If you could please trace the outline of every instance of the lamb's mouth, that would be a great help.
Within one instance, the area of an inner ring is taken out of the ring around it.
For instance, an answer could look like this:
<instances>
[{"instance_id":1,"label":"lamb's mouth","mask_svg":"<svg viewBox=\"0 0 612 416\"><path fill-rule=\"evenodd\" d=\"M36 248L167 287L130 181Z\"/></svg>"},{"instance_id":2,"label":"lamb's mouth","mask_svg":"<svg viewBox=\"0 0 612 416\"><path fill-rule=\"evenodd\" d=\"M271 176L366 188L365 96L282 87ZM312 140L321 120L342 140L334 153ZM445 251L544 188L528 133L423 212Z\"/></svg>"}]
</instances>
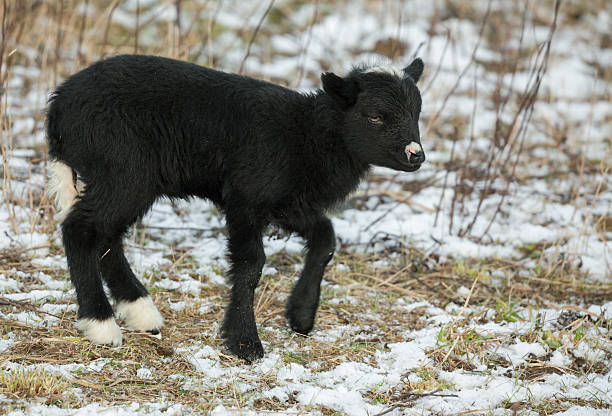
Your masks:
<instances>
[{"instance_id":1,"label":"lamb's mouth","mask_svg":"<svg viewBox=\"0 0 612 416\"><path fill-rule=\"evenodd\" d=\"M413 172L417 170L421 167L421 164L417 164L407 163L406 165L405 163L405 168L403 168L404 171L409 172Z\"/></svg>"},{"instance_id":2,"label":"lamb's mouth","mask_svg":"<svg viewBox=\"0 0 612 416\"><path fill-rule=\"evenodd\" d=\"M410 162L410 160L400 153L396 153L393 158L396 162L393 167L394 169L399 170L406 172L413 172L417 170L421 167L421 163L416 163Z\"/></svg>"}]
</instances>

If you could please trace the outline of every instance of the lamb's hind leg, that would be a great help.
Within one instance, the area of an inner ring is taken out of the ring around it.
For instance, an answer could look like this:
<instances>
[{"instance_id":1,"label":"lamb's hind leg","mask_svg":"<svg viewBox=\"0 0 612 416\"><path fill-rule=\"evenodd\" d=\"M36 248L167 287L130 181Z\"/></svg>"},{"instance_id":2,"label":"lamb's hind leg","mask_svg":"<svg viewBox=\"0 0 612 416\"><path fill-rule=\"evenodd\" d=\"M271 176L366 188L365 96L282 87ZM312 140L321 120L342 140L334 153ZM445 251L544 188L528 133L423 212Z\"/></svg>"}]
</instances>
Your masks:
<instances>
[{"instance_id":1,"label":"lamb's hind leg","mask_svg":"<svg viewBox=\"0 0 612 416\"><path fill-rule=\"evenodd\" d=\"M335 236L331 222L327 217L322 217L308 229L299 232L306 239L308 250L304 268L300 277L293 289L287 305L286 315L291 328L295 331L302 334L308 334L313 327L320 296L320 286L325 268L333 256L335 248Z\"/></svg>"},{"instance_id":2,"label":"lamb's hind leg","mask_svg":"<svg viewBox=\"0 0 612 416\"><path fill-rule=\"evenodd\" d=\"M98 344L110 344L114 346L121 346L122 338L121 331L114 319L112 309L104 292L99 270L100 245L100 236L96 227L95 206L91 197L85 193L75 204L62 224L63 241L66 253L70 276L76 291L78 306L78 316L77 327L91 341Z\"/></svg>"},{"instance_id":3,"label":"lamb's hind leg","mask_svg":"<svg viewBox=\"0 0 612 416\"><path fill-rule=\"evenodd\" d=\"M137 278L132 271L124 254L120 235L110 239L110 243L103 245L103 252L100 262L101 273L117 303L116 310L118 318L124 321L127 326L138 331L147 331L158 335L164 320L158 311L145 287Z\"/></svg>"}]
</instances>

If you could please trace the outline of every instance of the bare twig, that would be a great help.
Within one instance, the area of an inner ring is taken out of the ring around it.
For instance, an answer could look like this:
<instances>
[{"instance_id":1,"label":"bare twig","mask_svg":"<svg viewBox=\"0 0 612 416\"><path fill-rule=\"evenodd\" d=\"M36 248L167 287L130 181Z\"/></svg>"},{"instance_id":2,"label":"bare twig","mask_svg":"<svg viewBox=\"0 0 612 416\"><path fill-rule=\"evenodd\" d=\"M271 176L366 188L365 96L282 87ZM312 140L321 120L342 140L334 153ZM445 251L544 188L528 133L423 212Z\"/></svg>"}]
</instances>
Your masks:
<instances>
[{"instance_id":1,"label":"bare twig","mask_svg":"<svg viewBox=\"0 0 612 416\"><path fill-rule=\"evenodd\" d=\"M427 136L430 130L442 113L450 98L455 92L464 76L472 65L483 38L485 28L489 18L492 0L489 0L487 4L487 8L481 24L477 41L472 51L470 60L459 75L455 83L445 97L440 107L429 120L425 131L424 136ZM447 171L445 176L444 183L441 194L438 207L438 213L442 209L441 205L444 197L447 186L447 182L449 171ZM452 164L454 153L455 143L454 141L451 152L451 159L448 165ZM437 224L438 214L436 214L434 224Z\"/></svg>"},{"instance_id":2,"label":"bare twig","mask_svg":"<svg viewBox=\"0 0 612 416\"><path fill-rule=\"evenodd\" d=\"M470 59L459 75L455 83L444 98L440 107L428 121L424 135L427 136L430 130L442 113L450 98L455 92L459 86L461 81L473 63L477 52L479 50L483 37L485 28L489 18L492 0L489 0L487 4L487 8L481 24L477 41L472 51Z\"/></svg>"},{"instance_id":3,"label":"bare twig","mask_svg":"<svg viewBox=\"0 0 612 416\"><path fill-rule=\"evenodd\" d=\"M106 21L102 45L103 50L104 49L108 43L108 36L112 19L113 14L117 7L118 7L120 0L114 0L109 7ZM100 54L102 55L102 51Z\"/></svg>"},{"instance_id":4,"label":"bare twig","mask_svg":"<svg viewBox=\"0 0 612 416\"><path fill-rule=\"evenodd\" d=\"M450 327L454 326L458 320L463 314L468 305L473 293L477 283L479 279L479 274L474 280L469 292L467 296L464 304L462 308L454 320ZM461 336L456 336L451 347L436 368L439 370L446 361L456 346Z\"/></svg>"},{"instance_id":5,"label":"bare twig","mask_svg":"<svg viewBox=\"0 0 612 416\"><path fill-rule=\"evenodd\" d=\"M308 27L306 35L306 41L303 47L300 52L298 70L295 83L296 87L300 85L304 75L305 63L307 54L311 40L312 36L312 29L318 18L320 0L315 0L315 7L313 15Z\"/></svg>"},{"instance_id":6,"label":"bare twig","mask_svg":"<svg viewBox=\"0 0 612 416\"><path fill-rule=\"evenodd\" d=\"M82 15L81 19L81 23L79 27L77 46L77 55L80 67L84 64L85 61L82 49L85 30L87 25L87 17L88 13L87 12L89 5L89 0L85 0L84 5L85 11Z\"/></svg>"},{"instance_id":7,"label":"bare twig","mask_svg":"<svg viewBox=\"0 0 612 416\"><path fill-rule=\"evenodd\" d=\"M33 312L44 314L55 317L55 318L62 319L62 317L48 312L43 311L31 304L27 302L9 299L10 298L0 297L0 305L8 305L27 310Z\"/></svg>"},{"instance_id":8,"label":"bare twig","mask_svg":"<svg viewBox=\"0 0 612 416\"><path fill-rule=\"evenodd\" d=\"M425 397L458 397L458 394L437 394L441 389L437 389L433 391L428 393L413 393L411 392L402 394L400 398L404 402L397 403L391 407L375 415L376 416L382 416L387 414L399 408L404 407L408 407L413 404L406 401L410 400L413 401L420 398Z\"/></svg>"},{"instance_id":9,"label":"bare twig","mask_svg":"<svg viewBox=\"0 0 612 416\"><path fill-rule=\"evenodd\" d=\"M269 4L261 17L248 43L247 48L245 55L242 60L239 68L238 73L242 74L244 69L245 64L250 54L251 48L264 21L266 17L267 17L275 2L275 0L270 0Z\"/></svg>"},{"instance_id":10,"label":"bare twig","mask_svg":"<svg viewBox=\"0 0 612 416\"><path fill-rule=\"evenodd\" d=\"M134 52L132 53L138 53L139 45L140 20L140 0L136 0L136 24L134 34Z\"/></svg>"},{"instance_id":11,"label":"bare twig","mask_svg":"<svg viewBox=\"0 0 612 416\"><path fill-rule=\"evenodd\" d=\"M561 0L556 0L554 10L553 22L546 42L544 48L544 55L541 63L536 71L535 80L532 86L525 95L518 110L525 108L526 110L517 134L520 135L519 148L515 156L511 171L510 178L514 178L517 166L522 152L527 126L533 113L533 108L543 78L547 70L551 45L553 36L556 30L557 25L558 13L561 2ZM499 213L508 193L511 181L509 179L494 213L480 238L481 239L487 234Z\"/></svg>"}]
</instances>

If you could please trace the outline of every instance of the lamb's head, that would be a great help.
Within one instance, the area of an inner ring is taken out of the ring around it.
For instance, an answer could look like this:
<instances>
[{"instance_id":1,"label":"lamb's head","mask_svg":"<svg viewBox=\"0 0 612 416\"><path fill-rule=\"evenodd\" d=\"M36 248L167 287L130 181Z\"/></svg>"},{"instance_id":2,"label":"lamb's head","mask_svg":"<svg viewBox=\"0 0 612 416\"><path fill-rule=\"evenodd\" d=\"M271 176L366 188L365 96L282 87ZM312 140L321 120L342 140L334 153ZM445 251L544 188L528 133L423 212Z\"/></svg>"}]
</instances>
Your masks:
<instances>
[{"instance_id":1,"label":"lamb's head","mask_svg":"<svg viewBox=\"0 0 612 416\"><path fill-rule=\"evenodd\" d=\"M329 72L321 75L324 92L330 96L343 113L342 134L349 150L365 162L372 165L383 166L402 171L416 171L426 159L421 145L418 122L421 106L421 96L416 84L423 72L423 62L418 58L400 72L382 67L356 68L343 78Z\"/></svg>"}]
</instances>

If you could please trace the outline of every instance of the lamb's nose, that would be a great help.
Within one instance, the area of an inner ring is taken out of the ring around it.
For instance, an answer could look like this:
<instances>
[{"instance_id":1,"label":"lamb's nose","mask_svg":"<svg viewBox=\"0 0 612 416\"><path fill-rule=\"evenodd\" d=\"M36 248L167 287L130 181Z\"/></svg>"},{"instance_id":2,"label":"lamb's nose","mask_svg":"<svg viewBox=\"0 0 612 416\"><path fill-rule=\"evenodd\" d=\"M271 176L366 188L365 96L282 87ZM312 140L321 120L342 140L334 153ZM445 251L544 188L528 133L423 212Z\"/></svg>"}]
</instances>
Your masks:
<instances>
[{"instance_id":1,"label":"lamb's nose","mask_svg":"<svg viewBox=\"0 0 612 416\"><path fill-rule=\"evenodd\" d=\"M425 160L425 155L423 151L422 147L419 143L415 142L411 142L406 146L405 151L409 159L410 163L418 164L422 164Z\"/></svg>"}]
</instances>

